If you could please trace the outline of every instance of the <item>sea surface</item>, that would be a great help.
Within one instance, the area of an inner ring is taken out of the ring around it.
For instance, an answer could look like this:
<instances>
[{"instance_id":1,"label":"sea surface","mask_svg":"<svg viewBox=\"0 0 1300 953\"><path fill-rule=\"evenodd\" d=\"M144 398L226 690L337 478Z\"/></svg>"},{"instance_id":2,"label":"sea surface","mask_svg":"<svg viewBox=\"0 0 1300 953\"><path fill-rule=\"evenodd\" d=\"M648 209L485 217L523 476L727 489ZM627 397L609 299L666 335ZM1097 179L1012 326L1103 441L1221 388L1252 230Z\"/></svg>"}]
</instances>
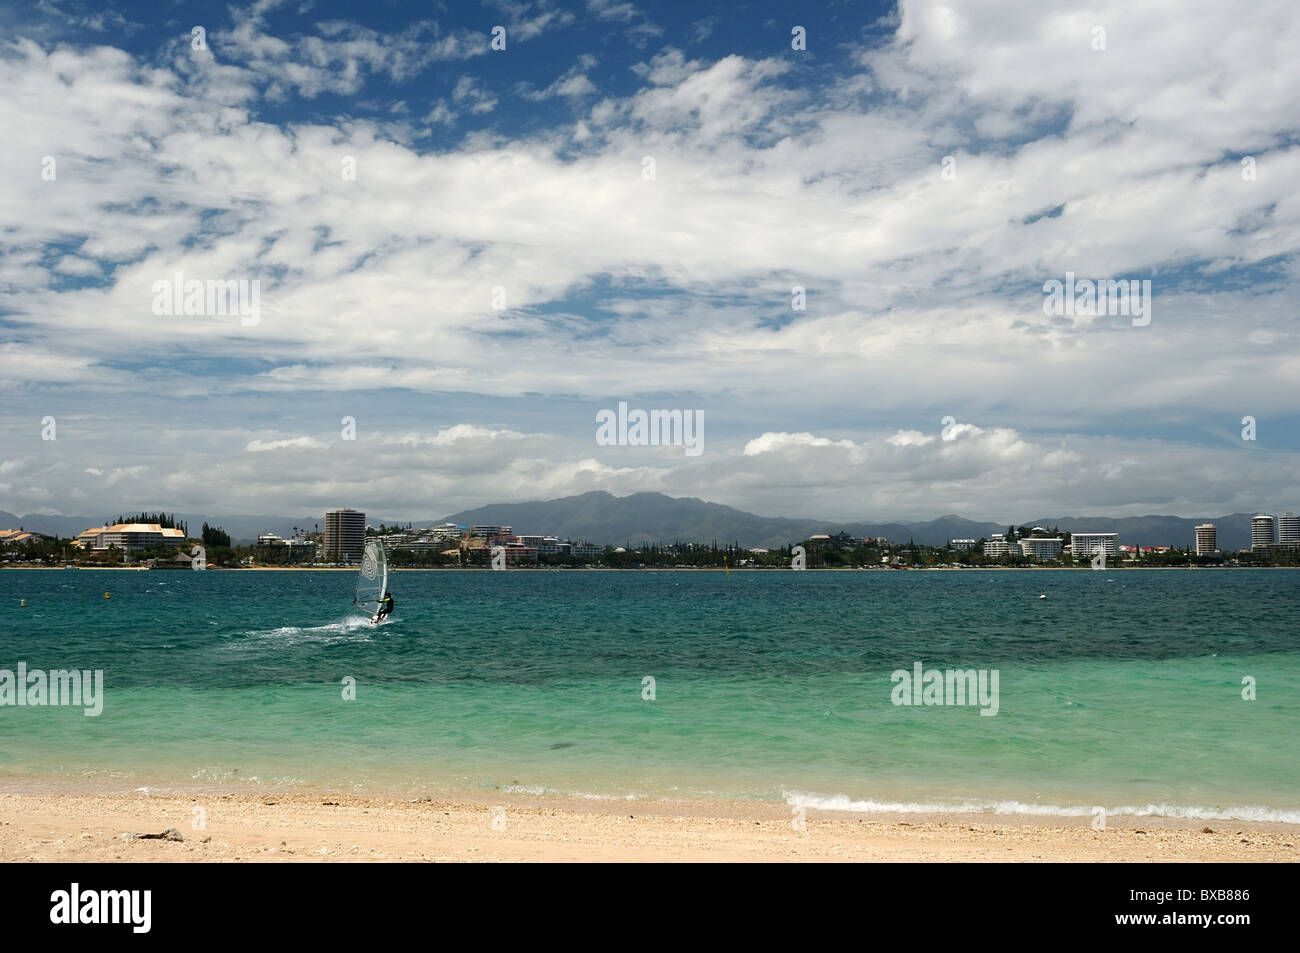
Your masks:
<instances>
[{"instance_id":1,"label":"sea surface","mask_svg":"<svg viewBox=\"0 0 1300 953\"><path fill-rule=\"evenodd\" d=\"M1114 814L1300 821L1300 571L1203 569L1094 571L505 571L398 571L389 576L397 607L389 623L374 628L350 606L354 577L345 571L0 571L0 668L103 670L103 714L88 718L81 707L0 705L0 791L301 789L424 795L509 791L597 798L770 800L811 807L877 811L968 811L1089 816L1097 805ZM898 705L892 672L928 668L997 671L997 715L982 715L979 705ZM1242 698L1250 679L1257 698Z\"/></svg>"}]
</instances>

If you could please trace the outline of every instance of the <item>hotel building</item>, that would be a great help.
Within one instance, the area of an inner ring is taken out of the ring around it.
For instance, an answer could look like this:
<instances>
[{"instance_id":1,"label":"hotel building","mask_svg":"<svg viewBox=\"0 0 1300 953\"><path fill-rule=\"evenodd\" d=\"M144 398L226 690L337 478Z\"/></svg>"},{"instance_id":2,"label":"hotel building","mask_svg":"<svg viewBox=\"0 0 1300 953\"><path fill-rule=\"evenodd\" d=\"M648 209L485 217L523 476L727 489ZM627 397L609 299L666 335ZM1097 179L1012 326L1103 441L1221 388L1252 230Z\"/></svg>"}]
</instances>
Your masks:
<instances>
[{"instance_id":1,"label":"hotel building","mask_svg":"<svg viewBox=\"0 0 1300 953\"><path fill-rule=\"evenodd\" d=\"M1216 526L1211 523L1206 523L1195 526L1195 551L1197 556L1211 554L1217 551L1217 533Z\"/></svg>"},{"instance_id":2,"label":"hotel building","mask_svg":"<svg viewBox=\"0 0 1300 953\"><path fill-rule=\"evenodd\" d=\"M162 545L177 548L184 542L184 533L178 528L165 528L156 523L123 523L91 528L77 535L75 542L82 548L103 551L113 547L129 552L136 552Z\"/></svg>"},{"instance_id":3,"label":"hotel building","mask_svg":"<svg viewBox=\"0 0 1300 953\"><path fill-rule=\"evenodd\" d=\"M1031 537L1019 540L1020 547L1024 556L1036 559L1054 559L1060 556L1063 544L1061 539L1050 537Z\"/></svg>"},{"instance_id":4,"label":"hotel building","mask_svg":"<svg viewBox=\"0 0 1300 953\"><path fill-rule=\"evenodd\" d=\"M0 530L0 545L15 544L48 540L52 538L44 534L34 533L25 531L20 528L16 530L12 529L4 530Z\"/></svg>"},{"instance_id":5,"label":"hotel building","mask_svg":"<svg viewBox=\"0 0 1300 953\"><path fill-rule=\"evenodd\" d=\"M1007 555L1010 551L1008 542L1003 534L993 534L991 538L984 544L983 552L985 556L998 556Z\"/></svg>"},{"instance_id":6,"label":"hotel building","mask_svg":"<svg viewBox=\"0 0 1300 953\"><path fill-rule=\"evenodd\" d=\"M1300 518L1289 512L1279 518L1277 527L1278 533L1278 544L1289 547L1300 546Z\"/></svg>"},{"instance_id":7,"label":"hotel building","mask_svg":"<svg viewBox=\"0 0 1300 953\"><path fill-rule=\"evenodd\" d=\"M1071 534L1071 549L1075 558L1084 556L1092 557L1097 549L1100 546L1107 557L1118 557L1118 533L1083 533L1081 534Z\"/></svg>"},{"instance_id":8,"label":"hotel building","mask_svg":"<svg viewBox=\"0 0 1300 953\"><path fill-rule=\"evenodd\" d=\"M365 513L348 507L326 512L325 517L324 546L324 558L328 561L358 560L363 556L365 541Z\"/></svg>"},{"instance_id":9,"label":"hotel building","mask_svg":"<svg viewBox=\"0 0 1300 953\"><path fill-rule=\"evenodd\" d=\"M1251 550L1267 550L1275 540L1274 529L1274 517L1264 514L1258 514L1251 519Z\"/></svg>"}]
</instances>

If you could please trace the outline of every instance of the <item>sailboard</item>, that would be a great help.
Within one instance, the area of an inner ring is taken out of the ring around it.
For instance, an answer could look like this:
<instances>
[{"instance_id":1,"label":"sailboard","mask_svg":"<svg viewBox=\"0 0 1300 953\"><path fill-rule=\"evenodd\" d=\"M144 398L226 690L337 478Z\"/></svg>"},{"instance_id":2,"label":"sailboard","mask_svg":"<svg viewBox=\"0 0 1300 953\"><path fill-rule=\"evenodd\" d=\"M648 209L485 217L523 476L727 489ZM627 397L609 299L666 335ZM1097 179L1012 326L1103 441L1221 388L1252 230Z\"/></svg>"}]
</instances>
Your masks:
<instances>
[{"instance_id":1,"label":"sailboard","mask_svg":"<svg viewBox=\"0 0 1300 953\"><path fill-rule=\"evenodd\" d=\"M356 580L354 603L372 616L372 622L378 614L381 602L387 589L387 571L385 554L382 542L374 539L366 543L359 571Z\"/></svg>"}]
</instances>

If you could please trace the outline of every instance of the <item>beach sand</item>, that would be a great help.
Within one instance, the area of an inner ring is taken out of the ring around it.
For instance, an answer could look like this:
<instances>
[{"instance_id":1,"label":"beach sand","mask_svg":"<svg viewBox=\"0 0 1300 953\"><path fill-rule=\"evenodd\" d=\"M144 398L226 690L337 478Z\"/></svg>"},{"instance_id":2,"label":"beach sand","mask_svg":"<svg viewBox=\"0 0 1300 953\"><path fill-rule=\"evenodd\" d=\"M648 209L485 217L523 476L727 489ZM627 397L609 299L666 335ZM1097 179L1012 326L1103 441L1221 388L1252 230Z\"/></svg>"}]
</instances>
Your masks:
<instances>
[{"instance_id":1,"label":"beach sand","mask_svg":"<svg viewBox=\"0 0 1300 953\"><path fill-rule=\"evenodd\" d=\"M127 862L298 862L775 861L1010 862L1300 861L1300 828L1283 824L1126 818L1112 821L1105 831L1092 830L1088 818L1032 819L986 816L867 816L809 810L804 831L794 829L789 807L783 804L592 801L510 795L477 802L324 794L201 794L183 796L129 795L0 794L0 863L32 861ZM159 834L174 827L184 840L140 839L139 834ZM203 809L205 826L195 829L196 807Z\"/></svg>"}]
</instances>

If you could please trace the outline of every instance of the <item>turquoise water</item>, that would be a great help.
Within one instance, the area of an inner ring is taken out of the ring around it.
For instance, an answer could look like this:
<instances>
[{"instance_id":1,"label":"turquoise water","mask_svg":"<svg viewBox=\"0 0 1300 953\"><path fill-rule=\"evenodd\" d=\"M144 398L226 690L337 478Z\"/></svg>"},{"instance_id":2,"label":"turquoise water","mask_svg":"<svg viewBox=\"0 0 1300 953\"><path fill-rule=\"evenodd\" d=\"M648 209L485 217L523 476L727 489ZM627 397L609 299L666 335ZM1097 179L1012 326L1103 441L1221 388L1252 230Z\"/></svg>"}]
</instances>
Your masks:
<instances>
[{"instance_id":1,"label":"turquoise water","mask_svg":"<svg viewBox=\"0 0 1300 953\"><path fill-rule=\"evenodd\" d=\"M398 603L391 622L375 629L351 612L352 575L340 572L51 571L0 571L0 669L103 669L104 709L98 718L72 707L0 707L0 790L307 788L421 794L508 790L572 795L781 799L812 806L881 810L967 809L1087 814L1095 804L1120 813L1300 820L1300 638L1300 573L1288 570L853 572L396 572L389 581ZM984 717L977 706L895 706L890 674L920 661L930 667L997 670L998 713ZM1245 676L1256 679L1258 699L1241 699ZM343 699L343 678L356 679L356 700ZM644 677L654 678L655 699L642 699Z\"/></svg>"}]
</instances>

